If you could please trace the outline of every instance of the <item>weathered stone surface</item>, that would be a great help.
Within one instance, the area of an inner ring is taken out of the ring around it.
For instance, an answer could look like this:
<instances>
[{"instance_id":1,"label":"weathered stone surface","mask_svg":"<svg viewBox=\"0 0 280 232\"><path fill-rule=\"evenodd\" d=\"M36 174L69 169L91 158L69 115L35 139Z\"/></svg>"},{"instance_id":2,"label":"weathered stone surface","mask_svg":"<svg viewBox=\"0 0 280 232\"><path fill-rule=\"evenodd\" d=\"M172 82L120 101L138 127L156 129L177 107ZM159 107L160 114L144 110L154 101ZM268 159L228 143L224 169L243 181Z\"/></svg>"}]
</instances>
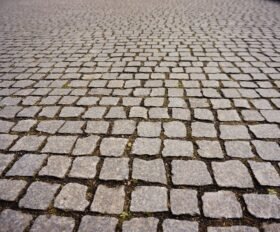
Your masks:
<instances>
[{"instance_id":1,"label":"weathered stone surface","mask_svg":"<svg viewBox=\"0 0 280 232\"><path fill-rule=\"evenodd\" d=\"M113 214L119 214L123 211L124 203L125 192L124 191L124 186L120 186L111 188L104 185L99 185L95 193L94 199L91 206L91 211L102 213Z\"/></svg>"},{"instance_id":2,"label":"weathered stone surface","mask_svg":"<svg viewBox=\"0 0 280 232\"><path fill-rule=\"evenodd\" d=\"M243 141L226 141L225 144L226 149L227 153L228 156L240 158L249 158L254 157L254 154L252 152L251 147L249 142Z\"/></svg>"},{"instance_id":3,"label":"weathered stone surface","mask_svg":"<svg viewBox=\"0 0 280 232\"><path fill-rule=\"evenodd\" d=\"M205 163L201 161L191 160L187 161L179 160L173 160L172 163L172 182L176 185L192 185L196 186L209 185L213 183L209 172Z\"/></svg>"},{"instance_id":4,"label":"weathered stone surface","mask_svg":"<svg viewBox=\"0 0 280 232\"><path fill-rule=\"evenodd\" d=\"M201 157L208 158L222 158L224 157L223 152L220 145L218 141L214 141L200 140L202 141L197 141L198 147L199 145L198 153Z\"/></svg>"},{"instance_id":5,"label":"weathered stone surface","mask_svg":"<svg viewBox=\"0 0 280 232\"><path fill-rule=\"evenodd\" d=\"M211 123L195 122L191 124L192 130L192 136L197 137L208 137L213 138L217 137L217 132L214 126L215 125Z\"/></svg>"},{"instance_id":6,"label":"weathered stone surface","mask_svg":"<svg viewBox=\"0 0 280 232\"><path fill-rule=\"evenodd\" d=\"M122 231L125 232L156 232L157 230L158 225L159 221L157 218L151 217L147 217L149 218L134 218L124 222L122 227Z\"/></svg>"},{"instance_id":7,"label":"weathered stone surface","mask_svg":"<svg viewBox=\"0 0 280 232\"><path fill-rule=\"evenodd\" d=\"M69 154L71 151L73 146L77 139L77 137L75 136L52 136L47 138L47 143L43 149L42 152L47 153L52 153L65 154Z\"/></svg>"},{"instance_id":8,"label":"weathered stone surface","mask_svg":"<svg viewBox=\"0 0 280 232\"><path fill-rule=\"evenodd\" d=\"M257 180L261 185L274 186L280 186L280 177L276 170L271 163L267 162L260 162L252 161L248 161L253 172Z\"/></svg>"},{"instance_id":9,"label":"weathered stone surface","mask_svg":"<svg viewBox=\"0 0 280 232\"><path fill-rule=\"evenodd\" d=\"M37 232L50 231L57 232L61 231L65 232L69 232L73 231L75 224L75 222L73 218L68 217L64 217L52 215L42 215L38 217L37 217L34 222L30 230L32 232Z\"/></svg>"},{"instance_id":10,"label":"weathered stone surface","mask_svg":"<svg viewBox=\"0 0 280 232\"><path fill-rule=\"evenodd\" d=\"M160 159L148 160L148 161L136 158L133 162L132 173L132 178L135 179L142 180L148 182L154 182L166 184L167 183L166 174L164 163L162 159Z\"/></svg>"},{"instance_id":11,"label":"weathered stone surface","mask_svg":"<svg viewBox=\"0 0 280 232\"><path fill-rule=\"evenodd\" d=\"M188 141L178 140L174 140L166 139L168 140L164 140L164 147L162 153L163 156L165 157L172 156L176 157L176 156L180 157L181 156L192 157L193 155L193 146L192 142Z\"/></svg>"},{"instance_id":12,"label":"weathered stone surface","mask_svg":"<svg viewBox=\"0 0 280 232\"><path fill-rule=\"evenodd\" d=\"M157 138L137 138L134 143L132 148L132 152L133 154L142 155L156 155L160 152L161 140Z\"/></svg>"},{"instance_id":13,"label":"weathered stone surface","mask_svg":"<svg viewBox=\"0 0 280 232\"><path fill-rule=\"evenodd\" d=\"M252 178L251 177L246 166L239 161L235 160L229 160L231 161L219 162L212 162L212 166L214 175L216 181L219 186L228 187L248 188L252 188L253 186Z\"/></svg>"},{"instance_id":14,"label":"weathered stone surface","mask_svg":"<svg viewBox=\"0 0 280 232\"><path fill-rule=\"evenodd\" d=\"M39 175L44 176L52 176L56 177L61 178L65 177L66 173L70 167L71 165L71 161L72 161L70 157L67 157L54 155L49 157L47 162L46 166L43 167L39 173Z\"/></svg>"},{"instance_id":15,"label":"weathered stone surface","mask_svg":"<svg viewBox=\"0 0 280 232\"><path fill-rule=\"evenodd\" d=\"M279 198L275 195L261 194L257 194L251 193L253 194L244 194L243 197L245 201L248 210L250 214L252 214L254 217L268 219L280 219L280 202Z\"/></svg>"},{"instance_id":16,"label":"weathered stone surface","mask_svg":"<svg viewBox=\"0 0 280 232\"><path fill-rule=\"evenodd\" d=\"M73 155L91 155L94 151L96 147L97 142L98 142L100 137L92 135L87 137L81 138L80 137L77 141L73 151Z\"/></svg>"},{"instance_id":17,"label":"weathered stone surface","mask_svg":"<svg viewBox=\"0 0 280 232\"><path fill-rule=\"evenodd\" d=\"M89 215L82 217L81 223L79 227L78 232L101 232L105 231L110 232L114 232L116 228L118 221L116 218L112 217L93 216L87 216Z\"/></svg>"},{"instance_id":18,"label":"weathered stone surface","mask_svg":"<svg viewBox=\"0 0 280 232\"><path fill-rule=\"evenodd\" d=\"M163 221L163 232L198 232L199 230L198 223L196 222L184 220L167 219Z\"/></svg>"},{"instance_id":19,"label":"weathered stone surface","mask_svg":"<svg viewBox=\"0 0 280 232\"><path fill-rule=\"evenodd\" d=\"M195 215L200 214L200 211L198 205L197 191L188 189L172 189L170 192L171 212L175 215L183 215L181 214Z\"/></svg>"},{"instance_id":20,"label":"weathered stone surface","mask_svg":"<svg viewBox=\"0 0 280 232\"><path fill-rule=\"evenodd\" d=\"M164 130L164 134L168 137L174 138L175 137L186 137L186 133L187 133L184 123L177 121L171 121L173 122L164 123L163 126Z\"/></svg>"},{"instance_id":21,"label":"weathered stone surface","mask_svg":"<svg viewBox=\"0 0 280 232\"><path fill-rule=\"evenodd\" d=\"M129 173L129 159L127 158L106 158L104 161L103 166L102 166L99 178L105 180L124 180L128 179Z\"/></svg>"},{"instance_id":22,"label":"weathered stone surface","mask_svg":"<svg viewBox=\"0 0 280 232\"><path fill-rule=\"evenodd\" d=\"M0 219L1 231L6 232L11 232L9 231L18 232L23 232L30 224L33 217L29 214L23 213L22 212L9 209L6 209L2 211L0 215Z\"/></svg>"},{"instance_id":23,"label":"weathered stone surface","mask_svg":"<svg viewBox=\"0 0 280 232\"><path fill-rule=\"evenodd\" d=\"M215 218L241 218L243 215L241 207L239 203L236 198L235 194L231 192L227 191L219 191L217 192L207 192L202 196L203 208L203 212L206 217Z\"/></svg>"},{"instance_id":24,"label":"weathered stone surface","mask_svg":"<svg viewBox=\"0 0 280 232\"><path fill-rule=\"evenodd\" d=\"M263 141L259 140L255 140L251 143L253 143L259 156L264 160L275 161L280 161L280 146L275 142Z\"/></svg>"},{"instance_id":25,"label":"weathered stone surface","mask_svg":"<svg viewBox=\"0 0 280 232\"><path fill-rule=\"evenodd\" d=\"M39 155L31 154L25 154L25 155L15 162L11 169L7 172L6 176L32 176L36 174L39 170L43 163L47 158L47 155L43 154Z\"/></svg>"},{"instance_id":26,"label":"weathered stone surface","mask_svg":"<svg viewBox=\"0 0 280 232\"><path fill-rule=\"evenodd\" d=\"M159 137L161 132L161 122L141 122L138 124L137 131L138 135L144 137Z\"/></svg>"},{"instance_id":27,"label":"weathered stone surface","mask_svg":"<svg viewBox=\"0 0 280 232\"><path fill-rule=\"evenodd\" d=\"M136 187L132 193L132 196L130 210L134 212L163 212L168 210L167 203L167 190L165 187L147 186L138 186L140 187Z\"/></svg>"},{"instance_id":28,"label":"weathered stone surface","mask_svg":"<svg viewBox=\"0 0 280 232\"><path fill-rule=\"evenodd\" d=\"M26 186L27 184L27 182L23 180L16 180L0 179L0 199L6 201L15 201Z\"/></svg>"},{"instance_id":29,"label":"weathered stone surface","mask_svg":"<svg viewBox=\"0 0 280 232\"><path fill-rule=\"evenodd\" d=\"M84 157L77 157L73 162L72 167L69 173L69 177L81 178L90 179L94 178L96 174L96 168L99 161L99 159L98 157L86 156Z\"/></svg>"},{"instance_id":30,"label":"weathered stone surface","mask_svg":"<svg viewBox=\"0 0 280 232\"><path fill-rule=\"evenodd\" d=\"M249 226L227 226L223 227L209 227L207 228L207 232L259 232L259 230L257 228Z\"/></svg>"},{"instance_id":31,"label":"weathered stone surface","mask_svg":"<svg viewBox=\"0 0 280 232\"><path fill-rule=\"evenodd\" d=\"M114 138L110 137L112 138L104 138L101 143L100 148L100 152L102 156L109 156L118 157L123 155L128 140L123 138Z\"/></svg>"},{"instance_id":32,"label":"weathered stone surface","mask_svg":"<svg viewBox=\"0 0 280 232\"><path fill-rule=\"evenodd\" d=\"M38 182L33 182L27 190L26 194L24 196L19 202L19 206L25 208L35 209L46 210L49 206L60 186L59 184L52 184L36 181Z\"/></svg>"},{"instance_id":33,"label":"weathered stone surface","mask_svg":"<svg viewBox=\"0 0 280 232\"><path fill-rule=\"evenodd\" d=\"M0 152L0 176L3 173L12 162L14 160L15 156L14 154L1 154Z\"/></svg>"},{"instance_id":34,"label":"weathered stone surface","mask_svg":"<svg viewBox=\"0 0 280 232\"><path fill-rule=\"evenodd\" d=\"M84 211L85 209L89 204L88 200L86 200L86 193L88 188L85 186L80 184L74 183L69 183L62 187L62 188L55 200L54 203L54 207L64 210Z\"/></svg>"}]
</instances>

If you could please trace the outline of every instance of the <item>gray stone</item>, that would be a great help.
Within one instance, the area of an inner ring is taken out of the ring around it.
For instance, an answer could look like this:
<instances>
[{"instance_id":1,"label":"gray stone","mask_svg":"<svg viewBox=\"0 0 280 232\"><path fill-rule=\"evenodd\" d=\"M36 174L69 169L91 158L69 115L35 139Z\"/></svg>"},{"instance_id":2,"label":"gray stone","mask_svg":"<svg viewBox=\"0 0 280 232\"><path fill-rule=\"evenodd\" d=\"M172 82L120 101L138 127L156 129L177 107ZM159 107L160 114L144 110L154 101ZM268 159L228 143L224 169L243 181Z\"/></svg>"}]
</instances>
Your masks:
<instances>
[{"instance_id":1,"label":"gray stone","mask_svg":"<svg viewBox=\"0 0 280 232\"><path fill-rule=\"evenodd\" d=\"M54 207L57 208L65 210L84 211L85 209L89 204L88 200L86 200L86 193L88 189L87 186L75 183L67 183L61 190L54 202Z\"/></svg>"},{"instance_id":2,"label":"gray stone","mask_svg":"<svg viewBox=\"0 0 280 232\"><path fill-rule=\"evenodd\" d=\"M213 138L217 137L217 132L214 126L215 125L211 123L195 122L191 124L192 132L192 136L197 137L208 137Z\"/></svg>"},{"instance_id":3,"label":"gray stone","mask_svg":"<svg viewBox=\"0 0 280 232\"><path fill-rule=\"evenodd\" d=\"M68 175L69 175L69 177L81 178L90 179L94 178L96 174L96 168L99 161L99 159L98 157L86 156L84 157L77 157L73 162L72 167Z\"/></svg>"},{"instance_id":4,"label":"gray stone","mask_svg":"<svg viewBox=\"0 0 280 232\"><path fill-rule=\"evenodd\" d=\"M5 171L12 162L14 160L15 156L14 154L1 154L0 152L0 175Z\"/></svg>"},{"instance_id":5,"label":"gray stone","mask_svg":"<svg viewBox=\"0 0 280 232\"><path fill-rule=\"evenodd\" d=\"M174 140L166 139L168 140L164 140L164 147L162 153L163 156L166 157L171 156L178 157L176 156L192 157L193 155L193 146L192 142L188 141L180 140Z\"/></svg>"},{"instance_id":6,"label":"gray stone","mask_svg":"<svg viewBox=\"0 0 280 232\"><path fill-rule=\"evenodd\" d=\"M127 158L106 158L104 161L100 174L99 178L105 180L127 180L129 175L129 159Z\"/></svg>"},{"instance_id":7,"label":"gray stone","mask_svg":"<svg viewBox=\"0 0 280 232\"><path fill-rule=\"evenodd\" d=\"M197 222L184 220L166 219L163 222L162 226L163 228L163 232L198 232L199 230L199 225Z\"/></svg>"},{"instance_id":8,"label":"gray stone","mask_svg":"<svg viewBox=\"0 0 280 232\"><path fill-rule=\"evenodd\" d=\"M235 194L229 191L220 191L216 192L206 192L202 197L203 206L203 210L205 217L214 218L241 218L243 215L242 210L240 204L237 200Z\"/></svg>"},{"instance_id":9,"label":"gray stone","mask_svg":"<svg viewBox=\"0 0 280 232\"><path fill-rule=\"evenodd\" d=\"M122 156L125 150L126 146L128 142L128 139L122 138L115 138L111 137L109 138L104 138L101 143L100 146L100 152L102 156L111 156L115 157Z\"/></svg>"},{"instance_id":10,"label":"gray stone","mask_svg":"<svg viewBox=\"0 0 280 232\"><path fill-rule=\"evenodd\" d=\"M74 144L77 139L77 136L50 136L52 137L48 137L47 143L43 149L42 152L49 153L68 154L70 154L70 153Z\"/></svg>"},{"instance_id":11,"label":"gray stone","mask_svg":"<svg viewBox=\"0 0 280 232\"><path fill-rule=\"evenodd\" d=\"M147 119L147 109L143 107L137 106L133 106L135 107L131 107L129 114L129 117L132 118L142 118Z\"/></svg>"},{"instance_id":12,"label":"gray stone","mask_svg":"<svg viewBox=\"0 0 280 232\"><path fill-rule=\"evenodd\" d=\"M279 129L277 124L261 124L257 125L249 125L249 128L257 138L267 138L276 139L280 138L280 129Z\"/></svg>"},{"instance_id":13,"label":"gray stone","mask_svg":"<svg viewBox=\"0 0 280 232\"><path fill-rule=\"evenodd\" d=\"M3 150L4 150L10 147L12 144L18 137L17 135L1 134L0 135L0 149Z\"/></svg>"},{"instance_id":14,"label":"gray stone","mask_svg":"<svg viewBox=\"0 0 280 232\"><path fill-rule=\"evenodd\" d=\"M154 119L168 119L169 117L168 113L168 109L166 108L150 108L149 111L149 118Z\"/></svg>"},{"instance_id":15,"label":"gray stone","mask_svg":"<svg viewBox=\"0 0 280 232\"><path fill-rule=\"evenodd\" d=\"M171 121L173 122L168 122L163 124L164 132L164 134L168 137L174 138L175 137L186 137L186 132L187 134L186 128L184 124L184 123L177 121Z\"/></svg>"},{"instance_id":16,"label":"gray stone","mask_svg":"<svg viewBox=\"0 0 280 232\"><path fill-rule=\"evenodd\" d=\"M108 110L110 111L106 114L105 118L114 118L112 119L118 118L116 119L126 118L126 114L123 107L112 107Z\"/></svg>"},{"instance_id":17,"label":"gray stone","mask_svg":"<svg viewBox=\"0 0 280 232\"><path fill-rule=\"evenodd\" d=\"M19 139L16 143L10 150L13 151L35 151L39 150L40 147L45 140L46 137L44 136L39 136L31 135L29 136L25 136Z\"/></svg>"},{"instance_id":18,"label":"gray stone","mask_svg":"<svg viewBox=\"0 0 280 232\"><path fill-rule=\"evenodd\" d=\"M160 159L148 160L148 161L136 158L133 162L133 167L132 178L135 179L142 180L148 182L154 182L166 184L167 183L166 174L164 163L162 159Z\"/></svg>"},{"instance_id":19,"label":"gray stone","mask_svg":"<svg viewBox=\"0 0 280 232\"><path fill-rule=\"evenodd\" d=\"M91 206L91 211L102 213L111 214L119 214L123 211L125 198L124 186L120 186L111 188L104 185L99 185L95 193L94 199Z\"/></svg>"},{"instance_id":20,"label":"gray stone","mask_svg":"<svg viewBox=\"0 0 280 232\"><path fill-rule=\"evenodd\" d=\"M187 214L190 215L195 215L200 214L200 213L198 205L197 191L188 189L172 189L170 192L170 198L171 210L172 214L177 215Z\"/></svg>"},{"instance_id":21,"label":"gray stone","mask_svg":"<svg viewBox=\"0 0 280 232\"><path fill-rule=\"evenodd\" d=\"M136 128L136 122L132 120L116 120L114 123L112 131L112 134L121 135L129 135L133 134Z\"/></svg>"},{"instance_id":22,"label":"gray stone","mask_svg":"<svg viewBox=\"0 0 280 232\"><path fill-rule=\"evenodd\" d=\"M260 162L252 161L248 161L253 172L253 173L255 176L260 185L271 186L280 186L280 177L276 170L271 163L267 162Z\"/></svg>"},{"instance_id":23,"label":"gray stone","mask_svg":"<svg viewBox=\"0 0 280 232\"><path fill-rule=\"evenodd\" d=\"M83 132L82 128L85 123L86 122L80 121L66 121L63 126L59 129L59 133L70 134L82 134Z\"/></svg>"},{"instance_id":24,"label":"gray stone","mask_svg":"<svg viewBox=\"0 0 280 232\"><path fill-rule=\"evenodd\" d=\"M188 121L192 118L191 117L190 110L186 109L174 108L172 110L172 118L174 119Z\"/></svg>"},{"instance_id":25,"label":"gray stone","mask_svg":"<svg viewBox=\"0 0 280 232\"><path fill-rule=\"evenodd\" d=\"M279 198L275 195L261 194L256 194L252 193L254 194L244 194L243 197L245 201L248 210L250 214L252 214L254 217L266 219L280 219L280 202Z\"/></svg>"},{"instance_id":26,"label":"gray stone","mask_svg":"<svg viewBox=\"0 0 280 232\"><path fill-rule=\"evenodd\" d=\"M259 230L257 228L249 226L228 226L224 227L209 227L207 228L207 232L259 232Z\"/></svg>"},{"instance_id":27,"label":"gray stone","mask_svg":"<svg viewBox=\"0 0 280 232\"><path fill-rule=\"evenodd\" d=\"M30 224L33 217L29 214L24 213L17 211L9 209L6 209L1 212L0 217L1 232L23 232Z\"/></svg>"},{"instance_id":28,"label":"gray stone","mask_svg":"<svg viewBox=\"0 0 280 232\"><path fill-rule=\"evenodd\" d=\"M163 212L168 210L167 201L167 190L165 187L149 186L137 186L132 193L130 211L135 212Z\"/></svg>"},{"instance_id":29,"label":"gray stone","mask_svg":"<svg viewBox=\"0 0 280 232\"><path fill-rule=\"evenodd\" d=\"M218 119L221 121L240 121L240 118L236 110L219 110L217 111L218 117Z\"/></svg>"},{"instance_id":30,"label":"gray stone","mask_svg":"<svg viewBox=\"0 0 280 232\"><path fill-rule=\"evenodd\" d=\"M36 129L38 131L47 133L51 134L55 134L64 123L66 121L60 120L49 120L47 121L41 121L38 125Z\"/></svg>"},{"instance_id":31,"label":"gray stone","mask_svg":"<svg viewBox=\"0 0 280 232\"><path fill-rule=\"evenodd\" d=\"M88 216L83 216L81 223L79 227L78 232L115 232L118 221L119 220L113 217L92 216L90 216L86 215Z\"/></svg>"},{"instance_id":32,"label":"gray stone","mask_svg":"<svg viewBox=\"0 0 280 232\"><path fill-rule=\"evenodd\" d=\"M243 141L226 141L225 144L226 149L227 153L228 156L240 158L249 158L254 157L254 154L252 152L251 147L249 142Z\"/></svg>"},{"instance_id":33,"label":"gray stone","mask_svg":"<svg viewBox=\"0 0 280 232\"><path fill-rule=\"evenodd\" d=\"M82 118L93 119L101 119L104 115L106 111L106 107L100 107L96 106L98 107L91 107L86 111L82 117Z\"/></svg>"},{"instance_id":34,"label":"gray stone","mask_svg":"<svg viewBox=\"0 0 280 232\"><path fill-rule=\"evenodd\" d=\"M26 120L22 120L17 123L16 126L13 127L12 131L21 132L27 132L38 122L35 120L28 119Z\"/></svg>"},{"instance_id":35,"label":"gray stone","mask_svg":"<svg viewBox=\"0 0 280 232\"><path fill-rule=\"evenodd\" d=\"M59 184L51 184L43 182L36 181L31 184L27 191L25 195L19 202L19 206L25 208L35 209L46 210L49 206L60 186Z\"/></svg>"},{"instance_id":36,"label":"gray stone","mask_svg":"<svg viewBox=\"0 0 280 232\"><path fill-rule=\"evenodd\" d=\"M137 132L139 136L146 137L159 137L161 132L161 122L140 122L137 127Z\"/></svg>"},{"instance_id":37,"label":"gray stone","mask_svg":"<svg viewBox=\"0 0 280 232\"><path fill-rule=\"evenodd\" d=\"M212 167L214 175L216 181L219 186L228 187L246 188L250 188L254 187L251 176L250 175L247 168L246 167L243 163L237 160L229 160L231 161L217 162L212 162Z\"/></svg>"},{"instance_id":38,"label":"gray stone","mask_svg":"<svg viewBox=\"0 0 280 232\"><path fill-rule=\"evenodd\" d=\"M255 140L251 143L253 143L256 149L258 154L263 160L276 161L280 161L280 146L275 142L263 141L259 140Z\"/></svg>"},{"instance_id":39,"label":"gray stone","mask_svg":"<svg viewBox=\"0 0 280 232\"><path fill-rule=\"evenodd\" d=\"M46 166L43 167L39 173L39 175L44 176L52 176L56 177L61 178L65 177L66 173L70 167L72 161L70 157L67 157L54 155L49 157L47 162Z\"/></svg>"},{"instance_id":40,"label":"gray stone","mask_svg":"<svg viewBox=\"0 0 280 232\"><path fill-rule=\"evenodd\" d=\"M130 221L125 221L123 222L122 231L125 232L156 232L157 230L158 225L159 221L157 218L151 217L147 217L149 218L135 218L128 220Z\"/></svg>"},{"instance_id":41,"label":"gray stone","mask_svg":"<svg viewBox=\"0 0 280 232\"><path fill-rule=\"evenodd\" d=\"M23 180L14 180L4 179L0 179L0 199L6 201L15 201L26 186L27 184L27 182Z\"/></svg>"},{"instance_id":42,"label":"gray stone","mask_svg":"<svg viewBox=\"0 0 280 232\"><path fill-rule=\"evenodd\" d=\"M220 128L221 133L220 137L223 139L235 139L233 140L240 139L250 139L250 134L249 136L248 130L245 126L241 125L221 125Z\"/></svg>"},{"instance_id":43,"label":"gray stone","mask_svg":"<svg viewBox=\"0 0 280 232\"><path fill-rule=\"evenodd\" d=\"M204 120L213 121L214 119L213 113L208 109L194 109L194 117L199 120Z\"/></svg>"},{"instance_id":44,"label":"gray stone","mask_svg":"<svg viewBox=\"0 0 280 232\"><path fill-rule=\"evenodd\" d=\"M206 164L204 162L195 160L190 160L186 161L180 160L173 160L172 163L172 182L176 185L191 185L196 186L209 185L213 183L209 172L208 172Z\"/></svg>"},{"instance_id":45,"label":"gray stone","mask_svg":"<svg viewBox=\"0 0 280 232\"><path fill-rule=\"evenodd\" d=\"M223 152L220 145L221 144L217 141L213 141L202 140L195 142L197 143L199 147L198 152L199 156L203 157L204 158L222 158L224 157Z\"/></svg>"},{"instance_id":46,"label":"gray stone","mask_svg":"<svg viewBox=\"0 0 280 232\"><path fill-rule=\"evenodd\" d=\"M63 107L61 111L59 116L65 118L75 117L79 117L84 111L84 108L82 107L78 107L66 106L68 107Z\"/></svg>"},{"instance_id":47,"label":"gray stone","mask_svg":"<svg viewBox=\"0 0 280 232\"><path fill-rule=\"evenodd\" d=\"M69 232L73 231L75 224L75 222L73 218L68 217L64 217L52 215L40 215L42 216L38 216L34 222L30 230L32 232L43 232L47 231L58 232Z\"/></svg>"},{"instance_id":48,"label":"gray stone","mask_svg":"<svg viewBox=\"0 0 280 232\"><path fill-rule=\"evenodd\" d=\"M262 227L263 227L264 231L265 232L278 232L280 229L280 223L272 223L270 224L264 223Z\"/></svg>"},{"instance_id":49,"label":"gray stone","mask_svg":"<svg viewBox=\"0 0 280 232\"><path fill-rule=\"evenodd\" d=\"M91 134L91 133L96 134L106 134L108 132L109 126L110 125L109 122L105 121L88 121L87 124L85 131L86 133Z\"/></svg>"},{"instance_id":50,"label":"gray stone","mask_svg":"<svg viewBox=\"0 0 280 232\"><path fill-rule=\"evenodd\" d=\"M12 167L7 173L6 176L34 176L38 171L47 157L47 155L43 154L39 155L29 154L25 154L18 160L15 163Z\"/></svg>"},{"instance_id":51,"label":"gray stone","mask_svg":"<svg viewBox=\"0 0 280 232\"><path fill-rule=\"evenodd\" d=\"M136 138L132 148L132 152L133 154L142 155L155 155L159 154L161 145L161 140L157 138Z\"/></svg>"},{"instance_id":52,"label":"gray stone","mask_svg":"<svg viewBox=\"0 0 280 232\"><path fill-rule=\"evenodd\" d=\"M80 138L77 141L73 151L73 155L91 155L93 153L100 138L99 136L91 135L91 136Z\"/></svg>"}]
</instances>

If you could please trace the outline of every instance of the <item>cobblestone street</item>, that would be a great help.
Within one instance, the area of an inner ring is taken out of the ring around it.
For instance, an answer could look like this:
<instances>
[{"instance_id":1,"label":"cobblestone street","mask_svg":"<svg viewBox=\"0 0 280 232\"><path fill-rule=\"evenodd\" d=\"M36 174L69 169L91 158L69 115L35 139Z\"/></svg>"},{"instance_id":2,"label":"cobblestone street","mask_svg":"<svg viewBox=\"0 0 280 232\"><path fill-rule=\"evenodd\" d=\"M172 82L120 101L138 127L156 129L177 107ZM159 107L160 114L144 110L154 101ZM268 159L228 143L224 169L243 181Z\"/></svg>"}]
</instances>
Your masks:
<instances>
[{"instance_id":1,"label":"cobblestone street","mask_svg":"<svg viewBox=\"0 0 280 232\"><path fill-rule=\"evenodd\" d=\"M270 0L0 0L0 232L109 232L114 231L137 232L280 232L280 1Z\"/></svg>"}]
</instances>

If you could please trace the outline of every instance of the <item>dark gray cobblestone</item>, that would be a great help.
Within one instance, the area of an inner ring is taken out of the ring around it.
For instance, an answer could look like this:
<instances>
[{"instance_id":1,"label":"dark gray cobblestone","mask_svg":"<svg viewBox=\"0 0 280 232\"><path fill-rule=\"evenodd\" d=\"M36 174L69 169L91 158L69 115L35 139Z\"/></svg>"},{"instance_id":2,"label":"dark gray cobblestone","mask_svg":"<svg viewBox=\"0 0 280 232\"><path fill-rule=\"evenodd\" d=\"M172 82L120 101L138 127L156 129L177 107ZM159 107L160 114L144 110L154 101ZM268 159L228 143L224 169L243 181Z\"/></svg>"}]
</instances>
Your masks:
<instances>
[{"instance_id":1,"label":"dark gray cobblestone","mask_svg":"<svg viewBox=\"0 0 280 232\"><path fill-rule=\"evenodd\" d=\"M280 217L280 139L280 2L269 0L106 0L47 0L27 0L17 1L1 0L0 6L0 231L8 232L21 231L71 231L88 232L103 231L224 232L263 232L280 231L279 221Z\"/></svg>"}]
</instances>

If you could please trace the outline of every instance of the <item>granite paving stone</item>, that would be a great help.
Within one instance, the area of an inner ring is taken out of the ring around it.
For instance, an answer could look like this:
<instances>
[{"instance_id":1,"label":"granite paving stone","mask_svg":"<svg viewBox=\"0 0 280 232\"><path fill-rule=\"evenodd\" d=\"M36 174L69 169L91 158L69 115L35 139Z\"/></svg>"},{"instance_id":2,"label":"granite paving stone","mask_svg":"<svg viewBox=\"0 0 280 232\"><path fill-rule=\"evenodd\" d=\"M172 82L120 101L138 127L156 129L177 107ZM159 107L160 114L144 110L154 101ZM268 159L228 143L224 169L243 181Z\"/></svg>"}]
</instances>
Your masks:
<instances>
[{"instance_id":1,"label":"granite paving stone","mask_svg":"<svg viewBox=\"0 0 280 232\"><path fill-rule=\"evenodd\" d=\"M68 231L112 232L117 231L172 231L176 232L215 231L253 232L279 231L280 148L279 144L280 132L280 39L280 1L202 0L59 0L31 0L17 1L1 0L0 8L0 141L0 231Z\"/></svg>"},{"instance_id":2,"label":"granite paving stone","mask_svg":"<svg viewBox=\"0 0 280 232\"><path fill-rule=\"evenodd\" d=\"M64 217L52 215L39 215L35 220L31 228L30 229L31 232L55 231L56 232L60 231L69 232L73 231L75 224L75 222L73 218L69 217Z\"/></svg>"}]
</instances>

